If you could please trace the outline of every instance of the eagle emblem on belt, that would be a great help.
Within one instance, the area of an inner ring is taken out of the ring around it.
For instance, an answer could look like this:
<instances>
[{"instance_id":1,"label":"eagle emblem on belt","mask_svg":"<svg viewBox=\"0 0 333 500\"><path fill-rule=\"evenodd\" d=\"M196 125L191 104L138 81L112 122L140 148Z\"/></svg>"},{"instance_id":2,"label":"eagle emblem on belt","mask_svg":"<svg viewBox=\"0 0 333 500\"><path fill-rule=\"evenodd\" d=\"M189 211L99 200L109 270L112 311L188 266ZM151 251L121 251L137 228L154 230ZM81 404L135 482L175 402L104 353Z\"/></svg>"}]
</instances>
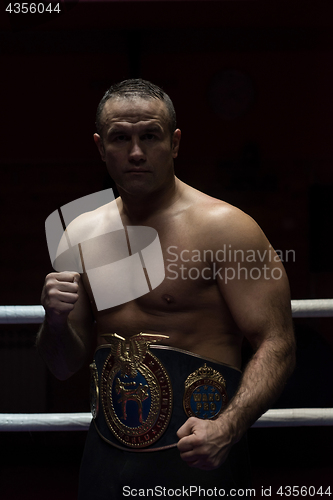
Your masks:
<instances>
[{"instance_id":1,"label":"eagle emblem on belt","mask_svg":"<svg viewBox=\"0 0 333 500\"><path fill-rule=\"evenodd\" d=\"M115 333L113 334L106 334L102 336L111 342L111 354L115 356L120 366L121 374L131 377L135 377L139 366L143 361L150 344L168 338L167 336L161 335L146 334L142 333L132 336L128 341L128 345L127 347L126 339Z\"/></svg>"},{"instance_id":2,"label":"eagle emblem on belt","mask_svg":"<svg viewBox=\"0 0 333 500\"><path fill-rule=\"evenodd\" d=\"M129 447L136 448L146 447L158 440L165 430L170 420L172 408L172 391L170 379L162 363L149 350L149 344L169 338L165 336L142 333L133 336L127 340L115 333L102 336L110 343L106 346L111 350L104 364L101 375L101 401L107 425L118 440Z\"/></svg>"}]
</instances>

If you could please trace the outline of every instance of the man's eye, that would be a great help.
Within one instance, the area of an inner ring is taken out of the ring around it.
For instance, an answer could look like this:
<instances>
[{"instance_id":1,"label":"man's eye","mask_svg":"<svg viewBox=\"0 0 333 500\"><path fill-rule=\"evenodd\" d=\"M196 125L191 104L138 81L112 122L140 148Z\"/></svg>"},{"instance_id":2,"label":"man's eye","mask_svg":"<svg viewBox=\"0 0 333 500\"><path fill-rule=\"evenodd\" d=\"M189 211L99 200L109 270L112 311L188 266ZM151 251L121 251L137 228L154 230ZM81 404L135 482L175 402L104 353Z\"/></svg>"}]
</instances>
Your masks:
<instances>
[{"instance_id":1,"label":"man's eye","mask_svg":"<svg viewBox=\"0 0 333 500\"><path fill-rule=\"evenodd\" d=\"M153 140L157 137L155 135L151 133L146 133L148 134L144 134L143 139L146 140Z\"/></svg>"},{"instance_id":2,"label":"man's eye","mask_svg":"<svg viewBox=\"0 0 333 500\"><path fill-rule=\"evenodd\" d=\"M115 136L114 140L117 142L123 142L129 139L128 138L126 135L118 135L116 136Z\"/></svg>"}]
</instances>

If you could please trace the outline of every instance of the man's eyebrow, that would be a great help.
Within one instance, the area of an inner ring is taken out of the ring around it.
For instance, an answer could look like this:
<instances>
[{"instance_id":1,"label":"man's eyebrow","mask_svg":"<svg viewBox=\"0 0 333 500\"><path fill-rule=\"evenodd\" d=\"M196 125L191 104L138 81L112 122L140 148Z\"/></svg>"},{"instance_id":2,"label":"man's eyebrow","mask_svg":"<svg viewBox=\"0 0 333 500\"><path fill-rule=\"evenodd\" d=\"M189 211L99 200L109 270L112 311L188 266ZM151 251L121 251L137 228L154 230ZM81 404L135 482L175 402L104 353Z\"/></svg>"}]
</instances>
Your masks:
<instances>
[{"instance_id":1,"label":"man's eyebrow","mask_svg":"<svg viewBox=\"0 0 333 500\"><path fill-rule=\"evenodd\" d=\"M140 133L140 135L149 134L163 134L163 129L157 125L149 125L146 127L144 127Z\"/></svg>"},{"instance_id":2,"label":"man's eyebrow","mask_svg":"<svg viewBox=\"0 0 333 500\"><path fill-rule=\"evenodd\" d=\"M125 134L129 131L126 131L125 127L117 126L113 126L115 127L110 127L109 131L108 129L108 134L117 134L119 133L124 134Z\"/></svg>"},{"instance_id":3,"label":"man's eyebrow","mask_svg":"<svg viewBox=\"0 0 333 500\"><path fill-rule=\"evenodd\" d=\"M163 131L161 127L157 125L148 125L147 127L143 127L144 134L145 133L157 132L161 132Z\"/></svg>"},{"instance_id":4,"label":"man's eyebrow","mask_svg":"<svg viewBox=\"0 0 333 500\"><path fill-rule=\"evenodd\" d=\"M162 133L163 129L158 125L152 125L154 124L151 125L143 126L139 128L139 133L140 135L148 133ZM108 132L108 135L126 134L130 133L126 125L122 127L121 125L114 125L116 126L111 126Z\"/></svg>"}]
</instances>

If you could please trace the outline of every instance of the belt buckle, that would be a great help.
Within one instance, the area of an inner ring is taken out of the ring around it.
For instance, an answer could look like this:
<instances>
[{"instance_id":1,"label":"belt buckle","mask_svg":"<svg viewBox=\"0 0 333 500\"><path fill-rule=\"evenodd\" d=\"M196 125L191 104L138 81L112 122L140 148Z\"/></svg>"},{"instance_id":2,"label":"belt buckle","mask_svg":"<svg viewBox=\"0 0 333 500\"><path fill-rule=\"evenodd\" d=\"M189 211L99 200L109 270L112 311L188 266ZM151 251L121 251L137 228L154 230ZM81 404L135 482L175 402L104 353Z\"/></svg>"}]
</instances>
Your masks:
<instances>
[{"instance_id":1,"label":"belt buckle","mask_svg":"<svg viewBox=\"0 0 333 500\"><path fill-rule=\"evenodd\" d=\"M149 350L150 343L167 338L166 336L140 333L131 337L126 346L126 339L116 334L103 335L110 341L110 352L103 366L101 377L101 401L107 425L115 437L122 443L131 448L143 448L155 443L165 431L171 418L172 408L172 388L170 379L162 363Z\"/></svg>"}]
</instances>

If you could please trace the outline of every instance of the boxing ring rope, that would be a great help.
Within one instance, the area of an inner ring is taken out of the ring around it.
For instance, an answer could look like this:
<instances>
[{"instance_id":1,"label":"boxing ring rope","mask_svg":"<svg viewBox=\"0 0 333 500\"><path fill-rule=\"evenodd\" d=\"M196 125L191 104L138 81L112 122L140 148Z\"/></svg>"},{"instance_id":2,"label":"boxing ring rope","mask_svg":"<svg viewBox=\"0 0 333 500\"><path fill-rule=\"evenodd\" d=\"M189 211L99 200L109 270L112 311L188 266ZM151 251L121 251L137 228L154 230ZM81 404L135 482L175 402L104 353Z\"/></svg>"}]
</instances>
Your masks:
<instances>
[{"instance_id":1,"label":"boxing ring rope","mask_svg":"<svg viewBox=\"0 0 333 500\"><path fill-rule=\"evenodd\" d=\"M49 414L45 413L35 414L0 414L0 432L24 432L41 431L84 431L88 430L92 418L91 413L59 413ZM281 427L320 426L329 426L333 425L333 409L329 408L315 409L308 408L304 409L283 409L269 410L251 427L256 428Z\"/></svg>"},{"instance_id":2,"label":"boxing ring rope","mask_svg":"<svg viewBox=\"0 0 333 500\"><path fill-rule=\"evenodd\" d=\"M0 324L39 324L43 322L45 312L43 307L38 305L32 306L21 306L18 305L14 306L0 306ZM333 299L308 299L304 300L291 300L292 312L293 317L297 318L302 317L333 317Z\"/></svg>"},{"instance_id":3,"label":"boxing ring rope","mask_svg":"<svg viewBox=\"0 0 333 500\"><path fill-rule=\"evenodd\" d=\"M39 305L31 306L21 306L18 305L14 306L0 306L0 324L40 324L44 321L45 312L43 306Z\"/></svg>"},{"instance_id":4,"label":"boxing ring rope","mask_svg":"<svg viewBox=\"0 0 333 500\"><path fill-rule=\"evenodd\" d=\"M86 431L90 424L92 417L90 413L41 413L37 414L0 414L0 432L39 431ZM318 426L333 426L333 408L295 408L293 409L275 409L269 410L256 421L252 428L281 427ZM43 322L45 312L42 306L0 306L0 324L39 324ZM311 299L307 300L291 300L293 318L303 317L333 317L333 299Z\"/></svg>"}]
</instances>

